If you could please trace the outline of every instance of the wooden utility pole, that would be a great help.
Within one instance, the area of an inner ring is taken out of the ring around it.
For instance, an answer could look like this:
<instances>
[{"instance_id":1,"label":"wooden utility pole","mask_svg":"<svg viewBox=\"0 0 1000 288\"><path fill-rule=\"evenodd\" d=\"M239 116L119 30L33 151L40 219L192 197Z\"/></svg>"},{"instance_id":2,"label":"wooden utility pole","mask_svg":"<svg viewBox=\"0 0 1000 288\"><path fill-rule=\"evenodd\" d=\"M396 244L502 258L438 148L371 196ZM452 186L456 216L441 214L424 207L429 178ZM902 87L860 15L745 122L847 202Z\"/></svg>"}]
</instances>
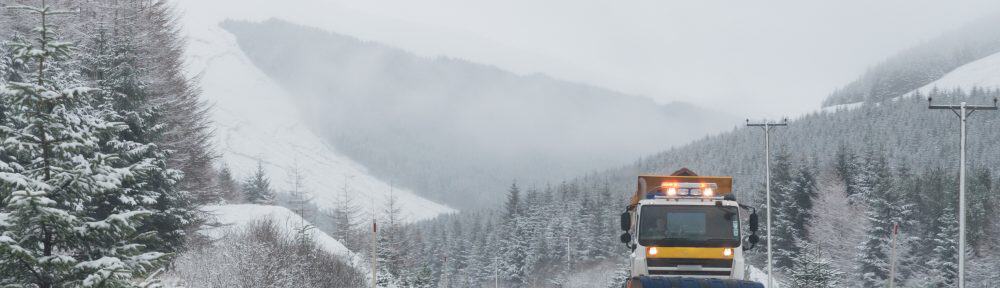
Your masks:
<instances>
[{"instance_id":1,"label":"wooden utility pole","mask_svg":"<svg viewBox=\"0 0 1000 288\"><path fill-rule=\"evenodd\" d=\"M898 227L899 227L898 223L894 223L892 230L892 239L890 259L890 271L888 288L894 288L894 282L896 266L896 258L898 231Z\"/></svg>"}]
</instances>

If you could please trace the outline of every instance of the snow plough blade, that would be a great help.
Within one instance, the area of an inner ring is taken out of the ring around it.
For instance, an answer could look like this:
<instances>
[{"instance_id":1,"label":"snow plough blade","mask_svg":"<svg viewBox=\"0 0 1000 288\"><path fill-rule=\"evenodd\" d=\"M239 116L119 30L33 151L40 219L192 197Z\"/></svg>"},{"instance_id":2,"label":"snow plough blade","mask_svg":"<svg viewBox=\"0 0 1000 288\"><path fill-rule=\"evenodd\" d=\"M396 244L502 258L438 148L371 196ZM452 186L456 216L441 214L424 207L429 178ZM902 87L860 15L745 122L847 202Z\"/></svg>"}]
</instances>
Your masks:
<instances>
[{"instance_id":1,"label":"snow plough blade","mask_svg":"<svg viewBox=\"0 0 1000 288\"><path fill-rule=\"evenodd\" d=\"M701 278L671 277L642 276L629 279L625 286L627 288L764 288L763 284L757 282L731 279L707 279Z\"/></svg>"}]
</instances>

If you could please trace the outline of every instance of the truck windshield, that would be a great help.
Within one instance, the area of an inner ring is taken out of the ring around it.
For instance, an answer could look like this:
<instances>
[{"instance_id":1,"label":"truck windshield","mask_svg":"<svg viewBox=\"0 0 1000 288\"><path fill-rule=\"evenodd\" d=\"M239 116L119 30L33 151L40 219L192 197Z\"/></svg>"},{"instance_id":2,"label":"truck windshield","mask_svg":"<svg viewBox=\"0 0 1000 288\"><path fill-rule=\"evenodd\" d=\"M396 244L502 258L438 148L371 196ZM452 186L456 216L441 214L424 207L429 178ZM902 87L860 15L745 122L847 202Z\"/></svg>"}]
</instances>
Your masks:
<instances>
[{"instance_id":1,"label":"truck windshield","mask_svg":"<svg viewBox=\"0 0 1000 288\"><path fill-rule=\"evenodd\" d=\"M703 247L738 247L740 243L739 222L737 207L698 206L650 205L641 207L639 234L638 239L640 244L644 246Z\"/></svg>"}]
</instances>

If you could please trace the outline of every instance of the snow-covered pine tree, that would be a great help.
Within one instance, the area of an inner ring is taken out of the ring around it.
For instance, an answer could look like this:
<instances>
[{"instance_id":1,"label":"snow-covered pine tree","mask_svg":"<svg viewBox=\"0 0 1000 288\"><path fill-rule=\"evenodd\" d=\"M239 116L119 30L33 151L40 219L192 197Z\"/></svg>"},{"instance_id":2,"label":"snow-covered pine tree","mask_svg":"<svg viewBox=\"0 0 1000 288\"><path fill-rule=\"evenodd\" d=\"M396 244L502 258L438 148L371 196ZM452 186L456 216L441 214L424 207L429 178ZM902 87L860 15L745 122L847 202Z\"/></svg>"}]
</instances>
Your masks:
<instances>
[{"instance_id":1,"label":"snow-covered pine tree","mask_svg":"<svg viewBox=\"0 0 1000 288\"><path fill-rule=\"evenodd\" d=\"M771 169L771 193L772 223L771 232L772 246L774 250L774 266L778 269L790 268L792 264L792 258L799 252L795 244L799 233L796 229L796 221L800 221L798 214L800 210L795 199L797 186L792 161L783 148L774 156ZM760 192L761 196L756 198L761 200L760 211L767 211L764 192ZM764 231L763 235L767 235L767 231Z\"/></svg>"},{"instance_id":2,"label":"snow-covered pine tree","mask_svg":"<svg viewBox=\"0 0 1000 288\"><path fill-rule=\"evenodd\" d=\"M814 245L802 241L801 245L800 254L794 257L792 267L789 271L789 281L790 287L797 288L829 288L840 287L841 280L843 273L837 270L830 261L821 254L821 249Z\"/></svg>"},{"instance_id":3,"label":"snow-covered pine tree","mask_svg":"<svg viewBox=\"0 0 1000 288\"><path fill-rule=\"evenodd\" d=\"M220 170L216 182L216 188L224 200L229 203L239 203L244 201L239 185L233 176L231 170L227 166L223 166Z\"/></svg>"},{"instance_id":4,"label":"snow-covered pine tree","mask_svg":"<svg viewBox=\"0 0 1000 288\"><path fill-rule=\"evenodd\" d=\"M82 286L87 287L128 287L133 277L144 273L164 254L152 251L137 241L136 233L140 218L153 213L140 205L150 203L144 192L129 191L140 177L155 168L156 158L142 158L137 162L125 148L144 148L150 146L114 137L129 127L122 123L108 121L107 116L116 114L110 105L95 105L104 100L94 96L93 89L80 86L83 81L73 65L73 45L59 40L50 19L68 12L56 10L42 2L41 7L15 6L9 8L36 16L41 24L33 30L37 35L32 42L23 41L13 42L10 47L14 58L26 64L25 82L10 82L0 91L5 118L0 129L3 141L0 163L0 190L12 191L0 213L0 258L13 260L0 262L0 270L11 273L0 279L2 285L46 287ZM92 211L95 201L117 197L131 200L117 206L106 206L104 211ZM101 146L106 142L112 142L110 146Z\"/></svg>"},{"instance_id":5,"label":"snow-covered pine tree","mask_svg":"<svg viewBox=\"0 0 1000 288\"><path fill-rule=\"evenodd\" d=\"M854 188L854 171L857 161L856 156L852 150L845 144L840 144L837 149L837 151L834 156L834 170L836 174L844 183L848 190L847 192L848 196L853 195L855 191L849 190Z\"/></svg>"},{"instance_id":6,"label":"snow-covered pine tree","mask_svg":"<svg viewBox=\"0 0 1000 288\"><path fill-rule=\"evenodd\" d=\"M103 12L118 13L138 20L134 21L138 43L142 43L139 50L148 81L150 101L160 103L165 132L162 140L156 143L172 153L166 167L182 171L184 176L178 185L181 191L188 191L191 195L208 194L216 194L212 183L215 177L213 162L216 156L212 143L209 106L200 96L200 91L195 82L187 76L184 65L184 40L186 36L182 34L172 2L165 0L116 1L120 10ZM88 6L103 7L98 4Z\"/></svg>"},{"instance_id":7,"label":"snow-covered pine tree","mask_svg":"<svg viewBox=\"0 0 1000 288\"><path fill-rule=\"evenodd\" d=\"M984 254L985 246L989 238L990 229L996 220L997 216L996 200L994 200L996 194L992 185L992 171L988 168L984 167L980 167L972 170L968 180L967 201L967 241L969 246L977 256Z\"/></svg>"},{"instance_id":8,"label":"snow-covered pine tree","mask_svg":"<svg viewBox=\"0 0 1000 288\"><path fill-rule=\"evenodd\" d=\"M348 181L350 178L346 177L343 185L340 189L338 198L334 208L329 213L334 226L334 231L332 236L336 239L345 243L345 245L351 243L350 238L355 228L359 225L357 218L361 209L356 205L350 185Z\"/></svg>"},{"instance_id":9,"label":"snow-covered pine tree","mask_svg":"<svg viewBox=\"0 0 1000 288\"><path fill-rule=\"evenodd\" d=\"M817 182L815 168L808 164L802 163L796 170L793 176L793 181L794 193L790 198L795 203L798 210L792 212L796 214L790 216L793 220L794 230L798 233L794 236L798 239L807 239L809 235L809 228L808 223L814 218L814 207L813 202L818 196Z\"/></svg>"},{"instance_id":10,"label":"snow-covered pine tree","mask_svg":"<svg viewBox=\"0 0 1000 288\"><path fill-rule=\"evenodd\" d=\"M24 71L23 62L16 58L10 50L10 46L7 41L2 41L0 44L0 83L13 82L22 82L23 80L19 71ZM12 35L10 38L10 42L24 42L19 35Z\"/></svg>"},{"instance_id":11,"label":"snow-covered pine tree","mask_svg":"<svg viewBox=\"0 0 1000 288\"><path fill-rule=\"evenodd\" d=\"M421 266L416 273L412 278L413 280L408 283L407 287L420 288L430 288L435 287L433 279L433 273L432 269L428 266Z\"/></svg>"},{"instance_id":12,"label":"snow-covered pine tree","mask_svg":"<svg viewBox=\"0 0 1000 288\"><path fill-rule=\"evenodd\" d=\"M407 262L412 244L409 232L405 225L405 220L397 197L391 192L384 202L378 228L379 230L376 244L377 250L376 252L377 270L376 282L381 286L398 287L404 284L407 279L404 273L407 269Z\"/></svg>"},{"instance_id":13,"label":"snow-covered pine tree","mask_svg":"<svg viewBox=\"0 0 1000 288\"><path fill-rule=\"evenodd\" d=\"M244 195L246 202L257 204L271 204L274 199L274 195L270 185L270 181L265 172L263 166L263 160L258 159L256 169L250 177L244 181L243 188Z\"/></svg>"},{"instance_id":14,"label":"snow-covered pine tree","mask_svg":"<svg viewBox=\"0 0 1000 288\"><path fill-rule=\"evenodd\" d=\"M313 199L305 187L305 177L301 168L296 163L287 171L288 175L288 193L290 197L288 204L292 207L293 211L297 214L304 220L312 219L313 213L311 204ZM300 226L306 226L302 222Z\"/></svg>"},{"instance_id":15,"label":"snow-covered pine tree","mask_svg":"<svg viewBox=\"0 0 1000 288\"><path fill-rule=\"evenodd\" d=\"M490 261L483 253L487 234L489 230L485 229L480 217L468 218L473 221L468 229L467 254L464 268L460 270L460 274L456 278L455 283L471 287L480 282L486 273L484 268L489 266Z\"/></svg>"},{"instance_id":16,"label":"snow-covered pine tree","mask_svg":"<svg viewBox=\"0 0 1000 288\"><path fill-rule=\"evenodd\" d=\"M507 196L507 200L504 205L506 213L504 214L504 218L507 219L513 218L519 216L521 211L521 197L520 189L515 181L508 190Z\"/></svg>"},{"instance_id":17,"label":"snow-covered pine tree","mask_svg":"<svg viewBox=\"0 0 1000 288\"><path fill-rule=\"evenodd\" d=\"M958 229L957 225L958 221L953 207L947 206L938 220L940 230L931 241L934 247L930 254L933 255L927 263L930 273L928 283L932 287L954 287L958 273Z\"/></svg>"},{"instance_id":18,"label":"snow-covered pine tree","mask_svg":"<svg viewBox=\"0 0 1000 288\"><path fill-rule=\"evenodd\" d=\"M194 199L185 191L181 191L177 184L183 178L180 171L166 168L170 153L155 143L163 141L166 132L161 108L156 101L150 101L148 84L143 80L145 73L141 68L135 36L134 19L121 14L114 14L110 22L99 21L92 27L81 54L81 64L84 76L93 84L95 105L104 106L107 114L102 117L109 121L123 123L128 128L111 135L103 135L101 145L102 151L120 151L119 160L125 163L135 163L143 161L151 161L147 170L123 183L123 195L105 195L94 200L96 217L101 217L116 210L120 206L142 207L155 213L144 219L140 232L155 232L156 237L146 237L146 244L160 251L172 252L180 249L185 240L185 230L197 221Z\"/></svg>"},{"instance_id":19,"label":"snow-covered pine tree","mask_svg":"<svg viewBox=\"0 0 1000 288\"><path fill-rule=\"evenodd\" d=\"M848 194L852 200L857 203L866 204L871 194L877 191L879 185L885 186L883 188L887 188L890 182L891 173L886 158L880 151L873 149L869 149L863 157L857 157L850 170L849 176L851 177L850 181L844 181L849 183L847 188Z\"/></svg>"},{"instance_id":20,"label":"snow-covered pine tree","mask_svg":"<svg viewBox=\"0 0 1000 288\"><path fill-rule=\"evenodd\" d=\"M794 259L803 252L800 243L808 240L808 223L812 218L813 201L817 196L815 177L811 167L806 164L793 164L786 153L779 153L775 158L775 164L772 170L772 208L776 211L772 217L773 225L773 233L772 237L774 253L774 264L778 269L787 270L794 266Z\"/></svg>"},{"instance_id":21,"label":"snow-covered pine tree","mask_svg":"<svg viewBox=\"0 0 1000 288\"><path fill-rule=\"evenodd\" d=\"M549 218L554 214L547 209L548 203L542 199L544 194L534 189L529 189L524 200L522 202L525 207L522 219L528 244L525 260L525 271L528 271L528 275L533 275L542 269L547 268L546 258L547 250L549 250L545 230Z\"/></svg>"},{"instance_id":22,"label":"snow-covered pine tree","mask_svg":"<svg viewBox=\"0 0 1000 288\"><path fill-rule=\"evenodd\" d=\"M957 203L957 197L952 196L957 194L957 179L952 170L946 170L940 167L927 170L913 179L913 189L915 193L910 193L910 202L915 204L914 211L920 211L911 217L917 225L910 227L902 225L901 229L918 239L934 239L941 229L938 221L942 216L943 211L948 207L955 207ZM927 251L932 251L935 246L931 241L922 240L918 241L909 241L910 253L903 258L903 267L914 267L906 269L919 274L927 274L923 269L916 269L916 267L924 267L926 263L930 261L932 257Z\"/></svg>"},{"instance_id":23,"label":"snow-covered pine tree","mask_svg":"<svg viewBox=\"0 0 1000 288\"><path fill-rule=\"evenodd\" d=\"M572 212L573 218L577 220L576 238L579 242L578 247L575 252L579 255L581 261L588 261L594 258L595 255L599 253L596 238L596 231L599 231L600 219L597 219L598 216L593 203L587 196L581 193L582 196L576 211Z\"/></svg>"},{"instance_id":24,"label":"snow-covered pine tree","mask_svg":"<svg viewBox=\"0 0 1000 288\"><path fill-rule=\"evenodd\" d=\"M858 177L863 180L858 182L871 186L862 186L854 196L864 196L864 201L867 207L866 217L869 224L866 231L866 238L862 244L859 256L859 270L865 287L883 286L889 276L889 258L891 230L894 224L906 225L912 211L912 204L906 202L904 191L906 186L899 183L893 183L893 178L885 158L881 153L873 150L868 152L865 160L869 165L864 174L859 174ZM907 169L902 168L900 175L908 174Z\"/></svg>"},{"instance_id":25,"label":"snow-covered pine tree","mask_svg":"<svg viewBox=\"0 0 1000 288\"><path fill-rule=\"evenodd\" d=\"M557 204L557 210L564 211L554 219L554 232L551 239L552 243L558 243L553 247L561 253L554 254L554 263L558 263L561 274L576 271L584 255L580 251L584 244L577 240L581 231L585 231L582 224L576 217L581 210L580 203L567 196L561 196L571 200L563 203ZM559 189L562 195L572 195L578 191L576 185L567 185Z\"/></svg>"},{"instance_id":26,"label":"snow-covered pine tree","mask_svg":"<svg viewBox=\"0 0 1000 288\"><path fill-rule=\"evenodd\" d=\"M499 252L502 257L501 266L502 278L507 282L511 283L516 286L523 286L526 282L527 271L525 270L528 246L527 222L524 216L520 193L520 189L514 182L508 190L507 202L505 204L506 209L503 218L500 242L500 250Z\"/></svg>"},{"instance_id":27,"label":"snow-covered pine tree","mask_svg":"<svg viewBox=\"0 0 1000 288\"><path fill-rule=\"evenodd\" d=\"M456 219L453 223L450 230L448 239L448 258L447 264L441 272L441 276L438 282L441 286L445 287L460 286L464 285L460 276L468 266L467 265L470 257L469 252L469 238L466 233L462 223Z\"/></svg>"}]
</instances>

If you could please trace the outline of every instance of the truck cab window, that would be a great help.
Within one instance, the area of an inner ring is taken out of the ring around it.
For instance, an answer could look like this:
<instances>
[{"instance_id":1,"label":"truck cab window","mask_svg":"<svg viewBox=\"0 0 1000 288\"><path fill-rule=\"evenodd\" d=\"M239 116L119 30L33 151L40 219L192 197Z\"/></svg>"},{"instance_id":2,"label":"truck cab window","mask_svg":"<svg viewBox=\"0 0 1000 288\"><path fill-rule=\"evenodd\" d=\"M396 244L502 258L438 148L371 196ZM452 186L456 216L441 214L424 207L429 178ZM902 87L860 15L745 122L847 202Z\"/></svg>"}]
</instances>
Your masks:
<instances>
[{"instance_id":1,"label":"truck cab window","mask_svg":"<svg viewBox=\"0 0 1000 288\"><path fill-rule=\"evenodd\" d=\"M738 223L732 223L739 220L727 215L736 214L735 208L697 205L681 206L659 206L651 205L642 207L640 227L638 236L640 244L647 246L679 246L702 247L737 247L740 243Z\"/></svg>"}]
</instances>

